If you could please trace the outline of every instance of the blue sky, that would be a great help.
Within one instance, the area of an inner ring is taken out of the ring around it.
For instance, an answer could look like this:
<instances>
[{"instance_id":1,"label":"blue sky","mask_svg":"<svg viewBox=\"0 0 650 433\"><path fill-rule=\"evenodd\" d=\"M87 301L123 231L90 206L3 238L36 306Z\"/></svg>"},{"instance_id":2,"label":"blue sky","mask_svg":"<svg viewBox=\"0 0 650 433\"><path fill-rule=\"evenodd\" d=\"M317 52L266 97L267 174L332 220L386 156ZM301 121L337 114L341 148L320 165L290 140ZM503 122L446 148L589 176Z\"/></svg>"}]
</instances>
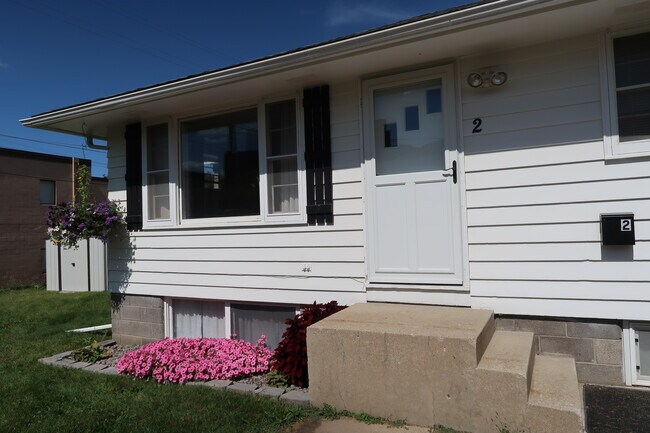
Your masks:
<instances>
[{"instance_id":1,"label":"blue sky","mask_svg":"<svg viewBox=\"0 0 650 433\"><path fill-rule=\"evenodd\" d=\"M96 0L0 0L0 146L63 155L93 159L93 176L106 175L106 153L82 148L83 138L25 128L17 120L31 115L133 89L330 39L429 12L467 3L471 0L393 0L259 1L217 2L213 0L156 1Z\"/></svg>"}]
</instances>

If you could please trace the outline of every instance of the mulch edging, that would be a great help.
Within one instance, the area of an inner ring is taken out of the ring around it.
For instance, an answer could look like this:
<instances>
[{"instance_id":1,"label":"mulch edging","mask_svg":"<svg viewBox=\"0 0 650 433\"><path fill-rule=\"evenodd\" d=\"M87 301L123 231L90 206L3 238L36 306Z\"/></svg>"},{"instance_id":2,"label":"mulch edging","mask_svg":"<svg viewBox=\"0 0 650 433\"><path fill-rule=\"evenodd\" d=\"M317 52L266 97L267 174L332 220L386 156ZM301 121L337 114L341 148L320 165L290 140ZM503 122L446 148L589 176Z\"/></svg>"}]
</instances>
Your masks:
<instances>
[{"instance_id":1,"label":"mulch edging","mask_svg":"<svg viewBox=\"0 0 650 433\"><path fill-rule=\"evenodd\" d=\"M293 387L287 388L278 388L262 384L250 378L246 378L240 381L220 380L214 380L206 382L189 382L184 385L191 386L199 386L253 395L257 395L272 399L277 399L294 404L305 405L310 405L310 400L308 391L303 389ZM116 376L119 375L114 366L115 362L104 360L94 363L79 361L70 358L72 351L67 351L49 357L45 357L38 360L42 364L65 368L77 369L93 373ZM114 340L108 340L100 343L100 346L105 348L116 344Z\"/></svg>"}]
</instances>

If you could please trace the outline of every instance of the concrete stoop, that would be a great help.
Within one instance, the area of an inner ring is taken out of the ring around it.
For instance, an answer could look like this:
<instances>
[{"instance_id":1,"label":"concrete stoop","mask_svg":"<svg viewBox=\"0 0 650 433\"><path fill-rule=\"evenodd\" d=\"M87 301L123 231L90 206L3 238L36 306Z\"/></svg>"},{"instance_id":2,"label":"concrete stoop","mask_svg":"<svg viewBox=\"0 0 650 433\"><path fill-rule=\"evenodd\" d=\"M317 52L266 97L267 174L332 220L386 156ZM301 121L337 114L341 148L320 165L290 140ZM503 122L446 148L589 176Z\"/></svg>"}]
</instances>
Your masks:
<instances>
[{"instance_id":1,"label":"concrete stoop","mask_svg":"<svg viewBox=\"0 0 650 433\"><path fill-rule=\"evenodd\" d=\"M458 430L476 433L495 433L505 427L511 432L550 433L577 433L583 431L583 417L575 364L572 358L535 356L532 332L495 331L493 312L487 310L392 304L356 304L308 328L307 339L309 358L310 394L313 405L329 404L338 409L378 416L422 426L444 425Z\"/></svg>"}]
</instances>

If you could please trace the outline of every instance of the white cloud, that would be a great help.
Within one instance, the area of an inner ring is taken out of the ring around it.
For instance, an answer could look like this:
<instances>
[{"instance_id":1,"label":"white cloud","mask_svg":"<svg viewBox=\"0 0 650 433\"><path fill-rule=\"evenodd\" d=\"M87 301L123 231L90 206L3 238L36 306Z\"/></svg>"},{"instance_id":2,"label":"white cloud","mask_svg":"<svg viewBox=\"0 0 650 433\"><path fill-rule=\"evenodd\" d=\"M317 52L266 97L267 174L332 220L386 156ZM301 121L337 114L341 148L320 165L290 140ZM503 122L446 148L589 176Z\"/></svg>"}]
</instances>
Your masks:
<instances>
[{"instance_id":1,"label":"white cloud","mask_svg":"<svg viewBox=\"0 0 650 433\"><path fill-rule=\"evenodd\" d=\"M392 9L384 5L377 3L361 3L354 5L339 3L331 4L326 13L326 24L329 26L336 26L352 24L374 24L379 22L383 23L387 23L401 20L411 16L408 11Z\"/></svg>"}]
</instances>

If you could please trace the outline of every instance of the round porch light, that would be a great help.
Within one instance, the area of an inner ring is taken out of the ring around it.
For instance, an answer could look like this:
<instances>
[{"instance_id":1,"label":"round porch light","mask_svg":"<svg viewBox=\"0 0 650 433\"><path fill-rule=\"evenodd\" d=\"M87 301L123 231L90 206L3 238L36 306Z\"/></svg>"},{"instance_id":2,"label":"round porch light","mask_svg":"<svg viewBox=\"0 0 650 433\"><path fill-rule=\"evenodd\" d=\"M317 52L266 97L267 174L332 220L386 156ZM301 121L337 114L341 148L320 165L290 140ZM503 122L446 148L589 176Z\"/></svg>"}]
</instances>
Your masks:
<instances>
[{"instance_id":1,"label":"round porch light","mask_svg":"<svg viewBox=\"0 0 650 433\"><path fill-rule=\"evenodd\" d=\"M476 72L472 72L474 73L470 73L467 79L468 85L474 88L477 88L482 86L484 81L481 75L482 74L480 74Z\"/></svg>"},{"instance_id":2,"label":"round porch light","mask_svg":"<svg viewBox=\"0 0 650 433\"><path fill-rule=\"evenodd\" d=\"M492 76L490 80L493 85L495 86L499 86L503 84L507 81L507 74L504 72L497 72L492 75Z\"/></svg>"}]
</instances>

